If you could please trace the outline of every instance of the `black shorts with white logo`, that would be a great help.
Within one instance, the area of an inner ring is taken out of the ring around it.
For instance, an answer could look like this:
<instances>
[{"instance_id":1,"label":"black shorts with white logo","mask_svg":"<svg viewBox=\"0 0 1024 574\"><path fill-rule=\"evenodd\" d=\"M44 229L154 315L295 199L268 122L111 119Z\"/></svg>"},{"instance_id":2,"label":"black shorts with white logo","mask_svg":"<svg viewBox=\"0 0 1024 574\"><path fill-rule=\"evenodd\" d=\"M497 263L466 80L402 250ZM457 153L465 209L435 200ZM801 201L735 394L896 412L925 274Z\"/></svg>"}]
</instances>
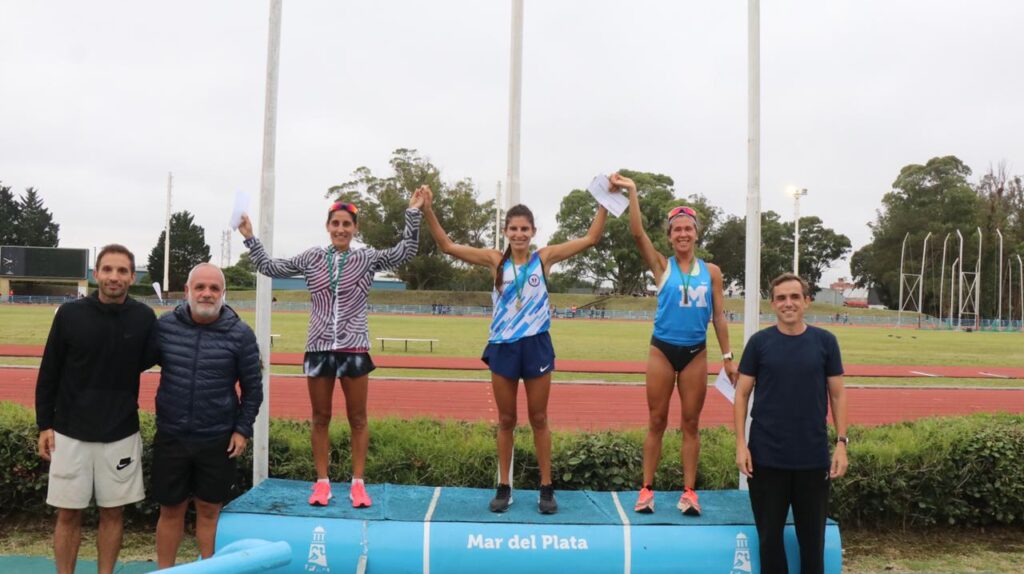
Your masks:
<instances>
[{"instance_id":1,"label":"black shorts with white logo","mask_svg":"<svg viewBox=\"0 0 1024 574\"><path fill-rule=\"evenodd\" d=\"M192 496L203 501L213 503L224 503L232 498L236 473L236 460L228 457L227 451L230 441L230 435L223 437L198 441L186 441L158 432L153 443L153 460L151 472L152 496L160 505L171 506L180 504Z\"/></svg>"},{"instance_id":2,"label":"black shorts with white logo","mask_svg":"<svg viewBox=\"0 0 1024 574\"><path fill-rule=\"evenodd\" d=\"M671 364L675 372L681 372L695 358L706 348L706 341L696 345L684 346L676 345L663 341L652 336L650 344L661 351Z\"/></svg>"}]
</instances>

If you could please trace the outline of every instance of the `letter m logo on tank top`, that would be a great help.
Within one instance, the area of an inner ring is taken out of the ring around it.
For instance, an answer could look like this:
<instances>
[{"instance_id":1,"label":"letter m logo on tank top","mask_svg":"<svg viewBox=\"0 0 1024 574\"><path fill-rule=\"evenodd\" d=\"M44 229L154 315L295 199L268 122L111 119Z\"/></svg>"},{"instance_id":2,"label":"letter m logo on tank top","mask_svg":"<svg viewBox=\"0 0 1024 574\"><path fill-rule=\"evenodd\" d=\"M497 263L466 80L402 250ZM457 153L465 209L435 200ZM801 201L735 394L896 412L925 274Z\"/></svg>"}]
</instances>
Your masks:
<instances>
[{"instance_id":1,"label":"letter m logo on tank top","mask_svg":"<svg viewBox=\"0 0 1024 574\"><path fill-rule=\"evenodd\" d=\"M680 299L679 303L680 307L708 307L708 302L707 297L708 285L703 285L687 287L684 285L679 285ZM683 290L687 290L687 296L683 296Z\"/></svg>"}]
</instances>

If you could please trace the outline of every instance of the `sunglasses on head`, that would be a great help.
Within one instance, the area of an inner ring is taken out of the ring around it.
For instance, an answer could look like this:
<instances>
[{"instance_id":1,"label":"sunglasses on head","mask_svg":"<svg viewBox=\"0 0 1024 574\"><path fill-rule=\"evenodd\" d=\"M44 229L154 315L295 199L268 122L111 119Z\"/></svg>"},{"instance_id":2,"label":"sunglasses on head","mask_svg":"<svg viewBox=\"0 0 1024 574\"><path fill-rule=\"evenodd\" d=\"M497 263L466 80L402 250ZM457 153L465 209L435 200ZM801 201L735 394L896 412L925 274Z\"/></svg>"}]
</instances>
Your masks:
<instances>
[{"instance_id":1,"label":"sunglasses on head","mask_svg":"<svg viewBox=\"0 0 1024 574\"><path fill-rule=\"evenodd\" d=\"M357 206L351 203L338 201L332 204L330 208L329 207L329 212L332 212L340 210L344 210L354 215L357 214L358 210Z\"/></svg>"},{"instance_id":2,"label":"sunglasses on head","mask_svg":"<svg viewBox=\"0 0 1024 574\"><path fill-rule=\"evenodd\" d=\"M669 211L667 218L670 220L679 215L687 215L691 217L696 218L698 213L692 208L688 206L678 206Z\"/></svg>"}]
</instances>

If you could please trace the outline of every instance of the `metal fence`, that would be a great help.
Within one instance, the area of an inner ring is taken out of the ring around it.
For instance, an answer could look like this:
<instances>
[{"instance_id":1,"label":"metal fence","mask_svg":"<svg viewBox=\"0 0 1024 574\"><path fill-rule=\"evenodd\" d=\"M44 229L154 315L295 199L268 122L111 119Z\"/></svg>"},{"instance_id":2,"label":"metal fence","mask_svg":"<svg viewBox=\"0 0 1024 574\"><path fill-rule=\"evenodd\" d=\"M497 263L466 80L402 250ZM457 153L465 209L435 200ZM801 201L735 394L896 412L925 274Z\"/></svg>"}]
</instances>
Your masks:
<instances>
[{"instance_id":1,"label":"metal fence","mask_svg":"<svg viewBox=\"0 0 1024 574\"><path fill-rule=\"evenodd\" d=\"M380 314L489 317L492 313L492 306L414 305L368 304L368 313ZM944 318L907 316L902 319L902 327L934 330L995 331L1022 331L1022 320L1008 320L982 319L980 327L976 328L973 322L958 325L956 319ZM655 312L647 310L623 310L554 308L553 317L560 319L625 320L654 321ZM897 317L891 315L868 315L835 313L823 315L819 314L804 316L809 324L824 325L895 326ZM75 300L77 297L29 296L13 296L11 303L53 305ZM307 302L279 302L272 303L274 311L308 312L312 306ZM141 302L154 307L174 307L184 300L159 300L155 298L139 298ZM230 300L229 304L237 310L255 310L255 300ZM727 312L727 320L732 323L743 323L744 313ZM758 320L763 323L775 322L774 313L761 313Z\"/></svg>"}]
</instances>

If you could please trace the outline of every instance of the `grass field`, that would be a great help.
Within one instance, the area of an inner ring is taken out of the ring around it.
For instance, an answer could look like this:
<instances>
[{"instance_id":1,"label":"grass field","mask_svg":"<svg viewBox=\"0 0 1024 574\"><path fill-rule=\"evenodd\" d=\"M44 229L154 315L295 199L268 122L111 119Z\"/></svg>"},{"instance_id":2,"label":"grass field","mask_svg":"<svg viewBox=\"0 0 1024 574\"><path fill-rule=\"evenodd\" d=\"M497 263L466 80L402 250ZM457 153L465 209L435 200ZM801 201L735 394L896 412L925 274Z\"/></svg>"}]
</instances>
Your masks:
<instances>
[{"instance_id":1,"label":"grass field","mask_svg":"<svg viewBox=\"0 0 1024 574\"><path fill-rule=\"evenodd\" d=\"M980 332L972 333L852 326L825 326L839 337L844 361L848 363L1013 366L1024 364L1024 337L1019 333ZM553 320L551 332L560 358L601 360L645 360L652 327L651 322L571 319ZM370 315L370 337L439 338L435 354L443 356L478 356L485 344L489 322L489 318L473 317L402 315ZM0 306L0 344L43 345L53 316L53 306ZM301 352L304 347L308 316L301 312L278 312L273 315L272 331L282 336L275 341L275 351ZM730 339L734 351L742 351L742 324L730 324ZM387 354L426 354L427 348L412 348L406 353L400 348L387 347ZM718 341L709 329L709 350L711 358L718 355ZM254 314L243 310L240 314L245 321L254 324Z\"/></svg>"}]
</instances>

